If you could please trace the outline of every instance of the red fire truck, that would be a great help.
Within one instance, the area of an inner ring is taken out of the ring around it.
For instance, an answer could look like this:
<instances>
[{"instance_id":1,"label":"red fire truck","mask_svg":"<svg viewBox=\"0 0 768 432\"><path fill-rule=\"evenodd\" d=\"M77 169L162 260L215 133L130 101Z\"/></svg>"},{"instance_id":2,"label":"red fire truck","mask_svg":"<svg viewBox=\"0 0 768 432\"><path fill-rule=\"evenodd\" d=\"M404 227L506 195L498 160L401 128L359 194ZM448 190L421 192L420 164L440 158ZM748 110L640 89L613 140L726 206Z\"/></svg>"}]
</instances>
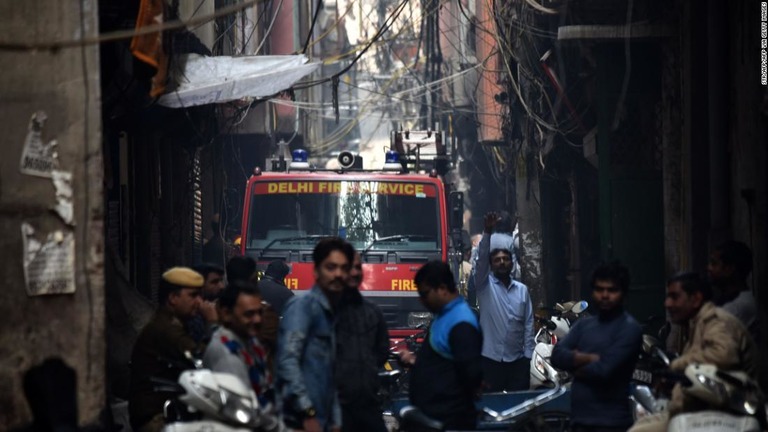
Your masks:
<instances>
[{"instance_id":1,"label":"red fire truck","mask_svg":"<svg viewBox=\"0 0 768 432\"><path fill-rule=\"evenodd\" d=\"M283 159L272 160L272 171L262 172L257 169L248 181L243 213L241 250L243 254L252 256L263 270L271 260L284 259L292 268L285 280L287 286L296 291L308 290L314 284L312 252L317 241L327 236L339 236L350 242L361 253L364 278L361 292L380 306L390 329L391 337L397 339L410 334L421 324L428 322L431 318L419 301L413 279L420 266L431 260L449 261L458 256L453 250L454 239L461 239L462 192L448 192L438 170L448 166L446 151L438 147L432 157L423 157L424 145L413 150L407 146L415 133L393 133L393 147L406 153L405 158L394 150L387 152L386 164L380 170L363 170L360 157L345 151L338 158L341 168L330 170L311 167L304 150L293 150L291 163ZM430 143L440 143L439 133L434 133Z\"/></svg>"}]
</instances>

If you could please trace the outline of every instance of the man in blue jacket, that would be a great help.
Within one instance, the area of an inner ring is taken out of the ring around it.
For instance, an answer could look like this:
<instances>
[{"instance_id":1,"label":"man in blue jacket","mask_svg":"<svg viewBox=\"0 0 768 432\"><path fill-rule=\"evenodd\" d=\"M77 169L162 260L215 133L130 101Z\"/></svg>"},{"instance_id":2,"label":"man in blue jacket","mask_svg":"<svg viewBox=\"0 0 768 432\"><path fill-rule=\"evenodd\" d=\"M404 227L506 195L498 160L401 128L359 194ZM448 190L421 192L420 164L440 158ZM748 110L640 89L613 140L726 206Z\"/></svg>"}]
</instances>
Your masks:
<instances>
[{"instance_id":1,"label":"man in blue jacket","mask_svg":"<svg viewBox=\"0 0 768 432\"><path fill-rule=\"evenodd\" d=\"M435 316L424 342L414 358L408 353L401 353L403 362L414 363L411 373L409 393L411 403L430 417L443 422L446 429L474 429L477 418L474 402L480 394L482 376L480 356L482 338L476 317L462 296L459 295L449 265L440 261L433 261L424 265L416 274L414 279L422 304Z\"/></svg>"},{"instance_id":2,"label":"man in blue jacket","mask_svg":"<svg viewBox=\"0 0 768 432\"><path fill-rule=\"evenodd\" d=\"M339 431L342 423L341 413L334 374L335 366L336 338L334 327L337 304L346 286L354 251L341 238L328 238L318 242L313 252L314 270L316 283L307 294L293 297L285 306L279 328L277 359L277 386L282 399L285 422L289 427L309 432Z\"/></svg>"},{"instance_id":3,"label":"man in blue jacket","mask_svg":"<svg viewBox=\"0 0 768 432\"><path fill-rule=\"evenodd\" d=\"M633 417L628 404L629 384L642 344L642 329L635 319L625 311L623 306L629 286L629 271L617 262L600 265L592 274L593 299L599 310L598 315L581 318L574 325L564 340L555 345L551 358L552 364L557 368L572 372L575 377L572 385L571 406L572 432L624 432L633 424Z\"/></svg>"}]
</instances>

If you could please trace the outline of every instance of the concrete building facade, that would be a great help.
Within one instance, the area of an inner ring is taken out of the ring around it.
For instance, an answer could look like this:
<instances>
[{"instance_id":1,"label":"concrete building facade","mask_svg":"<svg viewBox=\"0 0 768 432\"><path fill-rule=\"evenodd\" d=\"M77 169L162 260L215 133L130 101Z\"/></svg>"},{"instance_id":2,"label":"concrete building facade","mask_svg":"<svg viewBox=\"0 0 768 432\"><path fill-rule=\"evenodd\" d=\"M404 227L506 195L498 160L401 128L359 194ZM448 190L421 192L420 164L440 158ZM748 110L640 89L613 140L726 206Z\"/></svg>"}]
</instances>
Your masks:
<instances>
[{"instance_id":1,"label":"concrete building facade","mask_svg":"<svg viewBox=\"0 0 768 432\"><path fill-rule=\"evenodd\" d=\"M103 216L99 65L99 50L96 44L77 44L53 49L44 47L49 42L94 38L98 33L96 0L51 2L31 0L23 2L4 2L0 7L0 30L2 74L0 81L0 128L3 132L0 165L0 253L4 258L0 273L5 286L0 295L0 420L0 429L6 430L30 422L31 416L22 388L24 372L48 358L58 357L75 370L77 378L77 405L81 424L94 422L105 405L105 365L103 257Z\"/></svg>"}]
</instances>

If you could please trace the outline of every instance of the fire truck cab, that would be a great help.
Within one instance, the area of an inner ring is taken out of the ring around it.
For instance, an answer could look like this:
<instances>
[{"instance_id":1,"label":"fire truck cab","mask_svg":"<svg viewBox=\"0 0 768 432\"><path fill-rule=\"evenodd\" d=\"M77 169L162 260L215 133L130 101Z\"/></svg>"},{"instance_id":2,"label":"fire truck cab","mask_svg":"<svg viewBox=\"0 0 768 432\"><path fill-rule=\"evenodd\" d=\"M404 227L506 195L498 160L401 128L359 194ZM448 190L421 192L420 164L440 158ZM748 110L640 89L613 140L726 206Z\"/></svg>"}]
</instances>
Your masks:
<instances>
[{"instance_id":1,"label":"fire truck cab","mask_svg":"<svg viewBox=\"0 0 768 432\"><path fill-rule=\"evenodd\" d=\"M362 170L359 156L344 151L338 158L341 168L332 170L318 169L309 164L305 150L293 150L291 163L281 159L273 160L272 171L262 172L257 169L248 181L243 212L241 253L254 257L261 271L275 259L285 260L292 269L284 283L298 294L311 288L314 283L312 252L317 241L324 237L337 236L349 241L361 255L363 274L361 293L381 307L393 339L398 339L414 333L419 326L430 322L431 316L421 304L413 280L415 274L422 265L431 260L449 261L452 257L453 238L449 219L460 219L463 206L460 192L447 193L446 186L436 170L411 172L408 162L402 161L398 152L388 151L385 165L379 170ZM449 208L454 208L452 217Z\"/></svg>"}]
</instances>

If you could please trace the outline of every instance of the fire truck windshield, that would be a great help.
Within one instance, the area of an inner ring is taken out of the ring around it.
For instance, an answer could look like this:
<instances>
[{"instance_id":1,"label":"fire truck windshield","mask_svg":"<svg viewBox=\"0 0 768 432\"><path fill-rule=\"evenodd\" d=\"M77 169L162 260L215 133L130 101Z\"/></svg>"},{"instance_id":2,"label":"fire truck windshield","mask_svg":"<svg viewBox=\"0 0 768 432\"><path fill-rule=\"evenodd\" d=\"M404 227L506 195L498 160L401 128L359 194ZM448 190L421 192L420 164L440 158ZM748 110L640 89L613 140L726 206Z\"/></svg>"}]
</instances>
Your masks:
<instances>
[{"instance_id":1,"label":"fire truck windshield","mask_svg":"<svg viewBox=\"0 0 768 432\"><path fill-rule=\"evenodd\" d=\"M326 236L339 236L345 238L360 251L413 252L417 251L434 252L441 249L440 222L437 187L433 184L405 182L339 181L268 181L253 183L246 248L258 252L311 251L319 238Z\"/></svg>"}]
</instances>

